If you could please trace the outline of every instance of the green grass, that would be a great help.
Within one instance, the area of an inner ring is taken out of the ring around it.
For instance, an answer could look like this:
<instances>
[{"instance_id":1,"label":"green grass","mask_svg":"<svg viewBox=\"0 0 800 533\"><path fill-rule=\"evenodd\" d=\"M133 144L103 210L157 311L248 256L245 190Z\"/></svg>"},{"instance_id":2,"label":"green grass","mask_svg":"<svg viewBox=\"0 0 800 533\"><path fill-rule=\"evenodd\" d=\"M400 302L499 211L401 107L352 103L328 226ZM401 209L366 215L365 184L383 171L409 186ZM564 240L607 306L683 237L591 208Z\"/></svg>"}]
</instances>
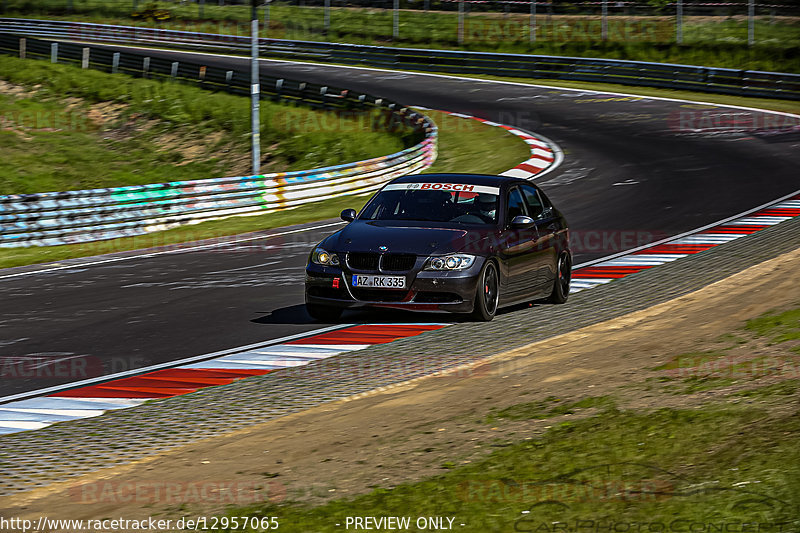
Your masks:
<instances>
[{"instance_id":1,"label":"green grass","mask_svg":"<svg viewBox=\"0 0 800 533\"><path fill-rule=\"evenodd\" d=\"M609 397L589 397L573 402L566 402L556 397L552 396L540 401L522 403L501 409L492 409L486 418L486 423L493 424L501 420L523 420L544 419L567 414L573 414L576 410L592 408L609 408L613 406L613 400Z\"/></svg>"},{"instance_id":2,"label":"green grass","mask_svg":"<svg viewBox=\"0 0 800 533\"><path fill-rule=\"evenodd\" d=\"M642 524L671 523L678 519L707 524L732 523L741 521L771 523L797 521L800 502L800 449L796 444L800 423L796 408L781 416L767 417L765 409L753 406L745 408L707 407L701 410L663 409L648 412L620 411L610 407L595 417L559 424L537 439L514 443L470 464L458 466L456 458L441 465L447 472L418 482L403 484L392 489L378 488L367 494L314 507L296 504L272 505L232 509L230 515L279 516L283 531L341 531L340 523L348 516L454 516L459 532L509 531L567 531L566 526L578 520L621 524Z\"/></svg>"},{"instance_id":3,"label":"green grass","mask_svg":"<svg viewBox=\"0 0 800 533\"><path fill-rule=\"evenodd\" d=\"M742 391L735 393L734 396L740 396L748 398L755 398L759 399L774 396L790 396L796 394L800 388L800 379L792 379L777 383L756 388Z\"/></svg>"},{"instance_id":4,"label":"green grass","mask_svg":"<svg viewBox=\"0 0 800 533\"><path fill-rule=\"evenodd\" d=\"M209 239L306 222L336 218L344 208L360 209L369 197L365 195L341 197L322 201L292 209L256 216L236 217L203 223L140 236L62 246L0 249L0 268L55 261L87 256ZM453 117L435 111L426 113L434 119L440 127L439 158L429 172L461 172L494 173L511 168L528 157L528 146L503 129L484 125L476 121Z\"/></svg>"},{"instance_id":5,"label":"green grass","mask_svg":"<svg viewBox=\"0 0 800 533\"><path fill-rule=\"evenodd\" d=\"M747 322L745 329L760 337L769 337L771 343L780 343L800 339L800 308L777 313L775 312L770 312Z\"/></svg>"},{"instance_id":6,"label":"green grass","mask_svg":"<svg viewBox=\"0 0 800 533\"><path fill-rule=\"evenodd\" d=\"M601 41L599 18L595 16L547 17L544 13L539 17L536 43L530 43L528 15L514 13L506 17L476 11L466 17L464 42L460 45L457 37L458 15L454 12L404 10L400 12L400 38L392 39L392 12L384 9L331 9L329 31L325 33L322 8L293 6L280 2L270 8L270 27L263 35L278 38L363 44L587 57L595 57L793 72L800 71L796 59L800 45L800 25L797 20L787 18L774 21L766 17L758 18L755 26L756 46L747 46L747 21L722 17L685 18L684 43L677 45L674 18L669 16L609 17L609 40ZM74 0L71 14L67 9L66 0L7 0L6 16L61 18L72 20L126 25L135 24L194 31L248 35L250 11L246 6L219 6L207 4L200 18L197 5L161 3L161 7L171 10L171 20L159 22L131 19L131 4L124 2L93 2Z\"/></svg>"},{"instance_id":7,"label":"green grass","mask_svg":"<svg viewBox=\"0 0 800 533\"><path fill-rule=\"evenodd\" d=\"M250 102L244 97L207 91L187 85L134 78L81 69L74 66L0 56L0 79L36 90L32 95L19 96L0 95L0 116L6 129L0 131L0 194L27 193L117 186L230 176L229 164L236 157L247 159L250 140ZM348 116L264 101L261 108L261 132L264 172L308 169L392 154L416 142L411 130L389 131L371 127L370 116ZM181 151L158 143L168 133L178 145L191 141L207 156L196 161L186 160ZM90 119L92 107L99 104L120 106L119 116L111 123L99 124Z\"/></svg>"},{"instance_id":8,"label":"green grass","mask_svg":"<svg viewBox=\"0 0 800 533\"><path fill-rule=\"evenodd\" d=\"M439 154L435 163L427 172L461 172L495 174L505 171L528 159L530 155L529 148L516 137L500 128L487 126L475 120L467 120L438 112L426 110L425 114L433 118L439 129Z\"/></svg>"}]
</instances>

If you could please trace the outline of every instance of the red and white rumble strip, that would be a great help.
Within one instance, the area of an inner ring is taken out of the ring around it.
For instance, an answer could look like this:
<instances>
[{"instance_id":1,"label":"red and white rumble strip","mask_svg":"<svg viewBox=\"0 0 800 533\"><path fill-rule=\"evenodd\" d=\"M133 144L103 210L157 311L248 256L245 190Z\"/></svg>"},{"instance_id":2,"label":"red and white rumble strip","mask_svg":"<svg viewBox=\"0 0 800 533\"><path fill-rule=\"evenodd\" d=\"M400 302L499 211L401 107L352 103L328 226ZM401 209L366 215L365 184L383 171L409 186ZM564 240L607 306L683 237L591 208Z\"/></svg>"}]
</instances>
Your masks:
<instances>
[{"instance_id":1,"label":"red and white rumble strip","mask_svg":"<svg viewBox=\"0 0 800 533\"><path fill-rule=\"evenodd\" d=\"M628 275L679 259L714 247L762 230L800 215L800 195L796 192L771 204L756 208L752 211L692 232L654 243L585 265L574 269L572 275L571 293L580 291L624 277Z\"/></svg>"},{"instance_id":2,"label":"red and white rumble strip","mask_svg":"<svg viewBox=\"0 0 800 533\"><path fill-rule=\"evenodd\" d=\"M563 159L563 153L556 144L540 135L535 135L511 126L502 124L466 114L436 110L442 113L459 118L472 119L490 126L502 128L521 139L530 147L530 158L499 175L525 179L530 179L538 175L556 168ZM426 110L431 109L421 106L412 106L419 109Z\"/></svg>"},{"instance_id":3,"label":"red and white rumble strip","mask_svg":"<svg viewBox=\"0 0 800 533\"><path fill-rule=\"evenodd\" d=\"M108 411L137 406L145 401L187 394L208 387L228 384L238 380L290 367L303 366L314 361L415 335L445 327L444 323L404 323L400 324L384 324L344 325L336 329L328 328L309 332L290 340L267 342L226 351L225 355L192 358L202 360L175 367L149 370L141 369L143 373L61 391L44 396L0 404L0 435L43 428L58 422L99 416Z\"/></svg>"}]
</instances>

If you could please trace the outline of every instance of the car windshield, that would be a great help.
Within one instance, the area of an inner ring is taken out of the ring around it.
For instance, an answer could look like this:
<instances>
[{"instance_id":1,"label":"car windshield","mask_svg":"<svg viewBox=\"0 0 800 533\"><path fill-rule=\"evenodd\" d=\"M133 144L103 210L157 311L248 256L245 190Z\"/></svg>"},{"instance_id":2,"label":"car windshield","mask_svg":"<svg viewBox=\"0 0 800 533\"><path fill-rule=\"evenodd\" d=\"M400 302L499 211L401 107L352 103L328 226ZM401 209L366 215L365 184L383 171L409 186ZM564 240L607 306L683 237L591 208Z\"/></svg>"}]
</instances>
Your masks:
<instances>
[{"instance_id":1,"label":"car windshield","mask_svg":"<svg viewBox=\"0 0 800 533\"><path fill-rule=\"evenodd\" d=\"M465 184L429 183L401 183L388 185L369 202L359 218L363 220L398 220L487 225L496 223L499 193L499 188Z\"/></svg>"}]
</instances>

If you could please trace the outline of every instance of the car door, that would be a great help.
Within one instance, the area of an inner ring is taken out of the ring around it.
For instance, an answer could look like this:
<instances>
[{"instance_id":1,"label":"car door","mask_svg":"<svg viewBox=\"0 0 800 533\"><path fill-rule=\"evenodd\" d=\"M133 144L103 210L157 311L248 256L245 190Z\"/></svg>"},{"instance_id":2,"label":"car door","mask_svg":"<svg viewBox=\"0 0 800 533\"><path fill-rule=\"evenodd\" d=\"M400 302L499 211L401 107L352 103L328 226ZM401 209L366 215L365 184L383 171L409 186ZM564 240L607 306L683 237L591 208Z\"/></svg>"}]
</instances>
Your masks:
<instances>
[{"instance_id":1,"label":"car door","mask_svg":"<svg viewBox=\"0 0 800 533\"><path fill-rule=\"evenodd\" d=\"M532 291L536 284L537 269L535 248L538 238L538 234L535 225L524 228L511 228L511 221L518 215L529 216L523 194L519 187L515 186L508 190L505 197L505 210L501 243L501 255L506 267L507 283L501 297L505 303L520 299Z\"/></svg>"},{"instance_id":2,"label":"car door","mask_svg":"<svg viewBox=\"0 0 800 533\"><path fill-rule=\"evenodd\" d=\"M537 271L535 285L541 290L546 292L553 284L556 274L557 264L556 233L558 229L558 221L554 210L533 185L521 185L520 188L523 194L529 215L534 219L537 231L537 240L535 248L533 262Z\"/></svg>"}]
</instances>

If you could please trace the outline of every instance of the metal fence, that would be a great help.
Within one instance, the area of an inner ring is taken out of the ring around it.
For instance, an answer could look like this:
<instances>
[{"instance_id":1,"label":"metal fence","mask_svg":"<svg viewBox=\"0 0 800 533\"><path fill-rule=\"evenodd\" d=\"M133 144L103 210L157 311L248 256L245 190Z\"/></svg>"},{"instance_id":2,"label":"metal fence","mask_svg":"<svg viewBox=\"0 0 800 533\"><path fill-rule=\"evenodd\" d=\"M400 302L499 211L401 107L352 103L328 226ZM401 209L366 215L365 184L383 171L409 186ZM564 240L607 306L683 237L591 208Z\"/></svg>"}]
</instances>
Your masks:
<instances>
[{"instance_id":1,"label":"metal fence","mask_svg":"<svg viewBox=\"0 0 800 533\"><path fill-rule=\"evenodd\" d=\"M785 39L787 18L800 17L800 5L793 1L779 0L772 2L739 1L733 2L686 1L663 2L618 0L567 1L497 0L259 0L260 14L272 38L357 42L391 40L404 43L478 43L493 44L541 41L595 41L665 43L734 42L751 44ZM0 0L0 13L48 18L54 16L81 16L94 22L129 19L145 24L197 26L206 22L247 25L250 18L250 2L245 0L64 0ZM224 31L194 27L189 29L219 33Z\"/></svg>"},{"instance_id":2,"label":"metal fence","mask_svg":"<svg viewBox=\"0 0 800 533\"><path fill-rule=\"evenodd\" d=\"M325 109L378 110L391 122L415 130L420 139L418 143L400 152L368 160L312 170L239 177L186 181L103 189L0 196L0 247L49 246L123 237L167 229L181 225L232 216L262 214L348 194L356 194L377 189L394 177L421 171L430 166L436 158L437 130L435 124L422 114L387 100L338 88L285 79L261 77L261 91L264 98L293 101ZM110 72L123 72L138 76L191 82L205 88L249 95L249 73L184 62L174 62L131 52L115 52L101 48L0 34L0 53L61 62L67 61Z\"/></svg>"},{"instance_id":3,"label":"metal fence","mask_svg":"<svg viewBox=\"0 0 800 533\"><path fill-rule=\"evenodd\" d=\"M484 74L513 77L555 79L613 83L749 96L800 100L800 74L778 73L657 63L569 57L384 47L310 41L292 41L276 39L261 39L262 54L267 57L362 65L385 68L466 74ZM0 30L20 34L88 41L154 45L182 48L245 53L249 46L249 37L140 27L103 25L62 21L38 21L23 19L0 19Z\"/></svg>"}]
</instances>

